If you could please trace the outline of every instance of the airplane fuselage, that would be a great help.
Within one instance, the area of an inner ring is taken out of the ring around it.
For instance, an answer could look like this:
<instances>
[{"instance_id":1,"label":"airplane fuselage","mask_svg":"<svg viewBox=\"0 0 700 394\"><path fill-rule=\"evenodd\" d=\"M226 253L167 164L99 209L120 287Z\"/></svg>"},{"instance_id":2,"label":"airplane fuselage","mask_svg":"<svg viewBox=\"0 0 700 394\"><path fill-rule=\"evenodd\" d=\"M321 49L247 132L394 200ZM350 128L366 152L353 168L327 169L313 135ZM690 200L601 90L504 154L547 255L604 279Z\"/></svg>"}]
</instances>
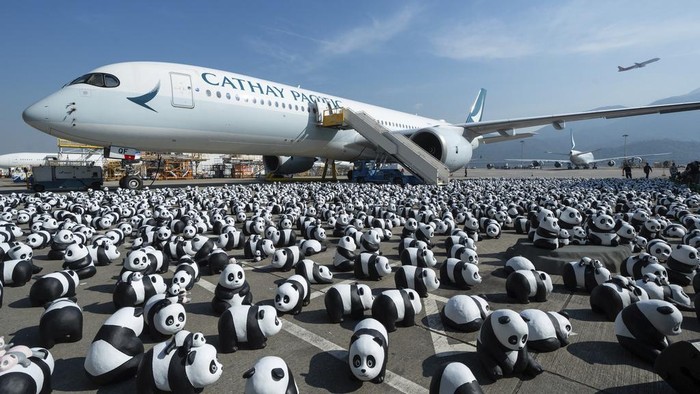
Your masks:
<instances>
[{"instance_id":1,"label":"airplane fuselage","mask_svg":"<svg viewBox=\"0 0 700 394\"><path fill-rule=\"evenodd\" d=\"M377 150L355 131L325 128L318 125L318 112L330 108L347 107L367 113L389 130L417 129L437 125L448 126L445 122L354 101L230 72L180 64L148 62L116 63L95 69L86 75L110 75L118 80L115 87L94 86L84 81L70 84L25 110L24 117L27 123L51 135L93 145L108 146L113 145L133 147L147 151L256 154L260 155L319 156L343 160L372 159L377 157ZM462 129L453 128L452 132L461 133Z\"/></svg>"},{"instance_id":2,"label":"airplane fuselage","mask_svg":"<svg viewBox=\"0 0 700 394\"><path fill-rule=\"evenodd\" d=\"M584 167L591 165L595 161L594 156L592 152L583 152L575 150L571 150L569 157L570 162L575 166Z\"/></svg>"}]
</instances>

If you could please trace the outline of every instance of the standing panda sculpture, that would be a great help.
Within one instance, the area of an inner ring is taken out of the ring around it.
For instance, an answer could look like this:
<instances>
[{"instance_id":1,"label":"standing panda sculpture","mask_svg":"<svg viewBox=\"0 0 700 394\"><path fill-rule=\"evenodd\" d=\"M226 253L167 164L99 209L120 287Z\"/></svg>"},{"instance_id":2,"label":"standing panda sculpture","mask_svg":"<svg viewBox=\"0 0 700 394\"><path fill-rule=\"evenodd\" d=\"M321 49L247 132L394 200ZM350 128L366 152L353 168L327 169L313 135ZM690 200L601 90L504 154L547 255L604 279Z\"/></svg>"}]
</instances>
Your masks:
<instances>
[{"instance_id":1,"label":"standing panda sculpture","mask_svg":"<svg viewBox=\"0 0 700 394\"><path fill-rule=\"evenodd\" d=\"M397 289L408 288L415 290L421 298L426 298L429 292L434 291L439 288L440 283L434 270L430 268L426 268L411 266L403 266L399 268L394 277Z\"/></svg>"},{"instance_id":2,"label":"standing panda sculpture","mask_svg":"<svg viewBox=\"0 0 700 394\"><path fill-rule=\"evenodd\" d=\"M453 394L483 394L482 389L469 367L460 362L451 362L440 367L432 377L429 390L429 394L441 394L446 393Z\"/></svg>"},{"instance_id":3,"label":"standing panda sculpture","mask_svg":"<svg viewBox=\"0 0 700 394\"><path fill-rule=\"evenodd\" d=\"M350 315L353 320L360 320L364 318L364 312L372 308L374 297L368 285L354 283L356 284L338 284L331 287L326 294L324 298L324 302L329 319L333 323L339 323L343 321L345 316Z\"/></svg>"},{"instance_id":4,"label":"standing panda sculpture","mask_svg":"<svg viewBox=\"0 0 700 394\"><path fill-rule=\"evenodd\" d=\"M477 264L468 263L456 258L449 258L440 266L440 283L452 285L460 289L467 290L483 281L479 273L479 268Z\"/></svg>"},{"instance_id":5,"label":"standing panda sculpture","mask_svg":"<svg viewBox=\"0 0 700 394\"><path fill-rule=\"evenodd\" d=\"M355 263L357 246L353 238L347 235L340 238L339 239L333 259L333 266L336 271L346 272L347 271L353 271Z\"/></svg>"},{"instance_id":6,"label":"standing panda sculpture","mask_svg":"<svg viewBox=\"0 0 700 394\"><path fill-rule=\"evenodd\" d=\"M157 274L145 275L139 272L133 272L129 277L124 280L120 280L115 286L112 299L116 309L128 306L140 306L154 295L166 293L167 287L163 277Z\"/></svg>"},{"instance_id":7,"label":"standing panda sculpture","mask_svg":"<svg viewBox=\"0 0 700 394\"><path fill-rule=\"evenodd\" d=\"M520 312L520 316L526 321L528 328L528 345L529 349L539 352L551 352L569 344L569 336L572 332L572 327L567 314L564 312L547 312L537 309L527 309Z\"/></svg>"},{"instance_id":8,"label":"standing panda sculpture","mask_svg":"<svg viewBox=\"0 0 700 394\"><path fill-rule=\"evenodd\" d=\"M324 265L320 265L309 259L302 259L295 267L295 273L305 277L311 284L328 284L333 283L333 273Z\"/></svg>"},{"instance_id":9,"label":"standing panda sculpture","mask_svg":"<svg viewBox=\"0 0 700 394\"><path fill-rule=\"evenodd\" d=\"M575 291L579 289L583 289L589 293L597 286L611 279L610 271L598 260L583 256L579 261L573 261L564 265L562 275L565 288L570 291Z\"/></svg>"},{"instance_id":10,"label":"standing panda sculpture","mask_svg":"<svg viewBox=\"0 0 700 394\"><path fill-rule=\"evenodd\" d=\"M84 368L87 375L92 381L99 385L103 385L125 380L135 376L144 351L144 346L139 336L142 332L144 325L142 308L128 307L123 307L110 316L100 328L90 346L84 362Z\"/></svg>"},{"instance_id":11,"label":"standing panda sculpture","mask_svg":"<svg viewBox=\"0 0 700 394\"><path fill-rule=\"evenodd\" d=\"M245 394L264 394L271 393L298 394L298 388L294 379L292 372L283 359L275 356L266 356L258 360L252 368L248 370L243 374L243 378L246 379Z\"/></svg>"},{"instance_id":12,"label":"standing panda sculpture","mask_svg":"<svg viewBox=\"0 0 700 394\"><path fill-rule=\"evenodd\" d=\"M459 294L450 298L440 312L440 315L445 325L456 330L466 332L471 332L478 331L486 317L491 313L490 307L484 297Z\"/></svg>"},{"instance_id":13,"label":"standing panda sculpture","mask_svg":"<svg viewBox=\"0 0 700 394\"><path fill-rule=\"evenodd\" d=\"M670 256L666 262L668 269L669 280L673 283L682 286L687 286L692 283L697 269L700 265L700 255L697 249L688 245L681 244L676 246L672 251Z\"/></svg>"},{"instance_id":14,"label":"standing panda sculpture","mask_svg":"<svg viewBox=\"0 0 700 394\"><path fill-rule=\"evenodd\" d=\"M370 317L359 322L354 329L350 341L348 352L348 363L353 376L360 381L370 381L374 383L380 383L384 381L386 370L386 366L388 359L388 336L387 331L383 325L378 321Z\"/></svg>"},{"instance_id":15,"label":"standing panda sculpture","mask_svg":"<svg viewBox=\"0 0 700 394\"><path fill-rule=\"evenodd\" d=\"M30 288L29 297L31 306L41 306L62 297L69 298L76 296L76 291L79 281L78 275L73 270L64 270L45 275L35 281Z\"/></svg>"},{"instance_id":16,"label":"standing panda sculpture","mask_svg":"<svg viewBox=\"0 0 700 394\"><path fill-rule=\"evenodd\" d=\"M271 306L265 305L237 305L229 308L220 316L218 323L219 345L219 350L223 353L229 353L237 351L240 347L244 347L248 349L260 349L266 346L267 338L276 334L281 330L282 324L277 315L276 309Z\"/></svg>"},{"instance_id":17,"label":"standing panda sculpture","mask_svg":"<svg viewBox=\"0 0 700 394\"><path fill-rule=\"evenodd\" d=\"M278 312L295 315L301 312L303 306L309 305L310 299L310 285L306 278L300 275L295 274L281 283L278 287L274 301L274 305Z\"/></svg>"},{"instance_id":18,"label":"standing panda sculpture","mask_svg":"<svg viewBox=\"0 0 700 394\"><path fill-rule=\"evenodd\" d=\"M529 355L527 346L528 332L528 326L521 316L517 312L506 309L501 309L493 312L487 317L481 327L477 340L477 356L489 377L495 381L503 377L508 377L518 374L522 374L533 377L543 372L542 366Z\"/></svg>"},{"instance_id":19,"label":"standing panda sculpture","mask_svg":"<svg viewBox=\"0 0 700 394\"><path fill-rule=\"evenodd\" d=\"M381 280L384 276L388 276L392 271L389 261L386 257L376 253L362 252L356 258L354 265L354 274L356 279Z\"/></svg>"},{"instance_id":20,"label":"standing panda sculpture","mask_svg":"<svg viewBox=\"0 0 700 394\"><path fill-rule=\"evenodd\" d=\"M83 318L82 309L73 301L67 298L59 298L48 304L40 319L39 328L39 333L41 341L44 347L50 349L57 343L70 343L82 340L83 326Z\"/></svg>"},{"instance_id":21,"label":"standing panda sculpture","mask_svg":"<svg viewBox=\"0 0 700 394\"><path fill-rule=\"evenodd\" d=\"M242 266L234 263L226 266L219 276L219 280L215 289L213 298L211 302L212 309L218 317L228 308L235 305L251 305L252 301L252 295L249 284L246 280L245 273Z\"/></svg>"},{"instance_id":22,"label":"standing panda sculpture","mask_svg":"<svg viewBox=\"0 0 700 394\"><path fill-rule=\"evenodd\" d=\"M593 312L604 314L609 321L614 321L617 315L624 307L637 302L649 299L648 295L645 290L635 284L635 282L628 278L620 275L614 275L610 280L594 288L590 295L590 304Z\"/></svg>"},{"instance_id":23,"label":"standing panda sculpture","mask_svg":"<svg viewBox=\"0 0 700 394\"><path fill-rule=\"evenodd\" d=\"M537 302L544 302L553 289L551 278L548 274L542 271L532 270L518 270L507 276L506 283L506 290L508 297L515 299L519 302L525 304L529 303L531 298Z\"/></svg>"},{"instance_id":24,"label":"standing panda sculpture","mask_svg":"<svg viewBox=\"0 0 700 394\"><path fill-rule=\"evenodd\" d=\"M615 333L620 344L629 351L644 360L653 364L658 356L669 344L667 335L680 335L683 317L680 311L673 305L663 300L645 300L625 307L618 315L615 320Z\"/></svg>"},{"instance_id":25,"label":"standing panda sculpture","mask_svg":"<svg viewBox=\"0 0 700 394\"><path fill-rule=\"evenodd\" d=\"M422 304L419 296L415 290L406 288L404 289L394 289L383 291L380 295L376 297L372 305L372 317L383 324L387 331L391 332L395 331L397 325L405 327L409 327L415 325L415 316L422 311Z\"/></svg>"},{"instance_id":26,"label":"standing panda sculpture","mask_svg":"<svg viewBox=\"0 0 700 394\"><path fill-rule=\"evenodd\" d=\"M540 221L539 225L533 237L533 245L538 248L553 250L559 248L559 233L561 229L556 218L552 217L547 217Z\"/></svg>"}]
</instances>

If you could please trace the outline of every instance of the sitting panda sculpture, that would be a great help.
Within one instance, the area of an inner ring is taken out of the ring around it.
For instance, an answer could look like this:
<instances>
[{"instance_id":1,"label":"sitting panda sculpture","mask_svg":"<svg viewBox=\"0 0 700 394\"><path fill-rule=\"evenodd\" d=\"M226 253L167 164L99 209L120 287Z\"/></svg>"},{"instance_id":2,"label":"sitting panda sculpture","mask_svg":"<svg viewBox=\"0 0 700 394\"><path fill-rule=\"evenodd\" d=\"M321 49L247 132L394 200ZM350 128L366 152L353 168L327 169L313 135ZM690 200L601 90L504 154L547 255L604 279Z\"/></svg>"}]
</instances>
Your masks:
<instances>
[{"instance_id":1,"label":"sitting panda sculpture","mask_svg":"<svg viewBox=\"0 0 700 394\"><path fill-rule=\"evenodd\" d=\"M361 381L370 381L374 383L380 383L384 380L388 358L388 336L387 331L383 325L378 321L370 317L359 322L354 329L350 341L348 352L348 362L351 372L355 378Z\"/></svg>"},{"instance_id":2,"label":"sitting panda sculpture","mask_svg":"<svg viewBox=\"0 0 700 394\"><path fill-rule=\"evenodd\" d=\"M483 394L482 389L469 367L460 362L451 362L440 367L431 379L429 394L453 393L472 394Z\"/></svg>"},{"instance_id":3,"label":"sitting panda sculpture","mask_svg":"<svg viewBox=\"0 0 700 394\"><path fill-rule=\"evenodd\" d=\"M564 312L545 312L538 309L527 309L520 312L520 316L526 321L528 328L528 345L529 349L539 352L552 352L569 344L569 336L572 332L572 326L567 314Z\"/></svg>"},{"instance_id":4,"label":"sitting panda sculpture","mask_svg":"<svg viewBox=\"0 0 700 394\"><path fill-rule=\"evenodd\" d=\"M579 261L573 261L564 265L562 275L565 288L570 291L575 291L578 289L583 289L589 293L597 286L609 280L611 277L610 271L598 260L583 256Z\"/></svg>"},{"instance_id":5,"label":"sitting panda sculpture","mask_svg":"<svg viewBox=\"0 0 700 394\"><path fill-rule=\"evenodd\" d=\"M458 294L450 298L440 312L440 315L445 325L456 330L466 332L471 332L478 331L486 318L491 312L490 308L486 300L482 297L462 294Z\"/></svg>"},{"instance_id":6,"label":"sitting panda sculpture","mask_svg":"<svg viewBox=\"0 0 700 394\"><path fill-rule=\"evenodd\" d=\"M298 394L299 391L292 373L286 362L282 358L274 356L267 356L259 359L252 368L248 370L242 376L246 379L245 394L283 393L288 394Z\"/></svg>"},{"instance_id":7,"label":"sitting panda sculpture","mask_svg":"<svg viewBox=\"0 0 700 394\"><path fill-rule=\"evenodd\" d=\"M228 308L235 305L251 305L252 301L252 295L249 284L246 280L245 272L241 265L233 263L227 265L219 275L219 280L215 289L213 298L211 304L215 314L219 316Z\"/></svg>"},{"instance_id":8,"label":"sitting panda sculpture","mask_svg":"<svg viewBox=\"0 0 700 394\"><path fill-rule=\"evenodd\" d=\"M364 318L364 312L371 309L374 299L370 288L365 284L345 284L343 283L334 285L329 289L324 298L324 302L329 319L332 323L339 323L343 321L345 316L350 315L353 320L360 320Z\"/></svg>"},{"instance_id":9,"label":"sitting panda sculpture","mask_svg":"<svg viewBox=\"0 0 700 394\"><path fill-rule=\"evenodd\" d=\"M553 289L551 278L548 274L542 271L532 270L518 270L507 276L506 283L506 290L508 297L516 299L519 303L527 304L531 298L537 302L544 302Z\"/></svg>"},{"instance_id":10,"label":"sitting panda sculpture","mask_svg":"<svg viewBox=\"0 0 700 394\"><path fill-rule=\"evenodd\" d=\"M267 338L276 334L282 329L282 322L278 319L276 309L268 305L236 305L227 309L220 317L218 323L219 345L219 350L224 353L229 353L237 351L241 347L249 349L260 349L265 347L267 342Z\"/></svg>"}]
</instances>

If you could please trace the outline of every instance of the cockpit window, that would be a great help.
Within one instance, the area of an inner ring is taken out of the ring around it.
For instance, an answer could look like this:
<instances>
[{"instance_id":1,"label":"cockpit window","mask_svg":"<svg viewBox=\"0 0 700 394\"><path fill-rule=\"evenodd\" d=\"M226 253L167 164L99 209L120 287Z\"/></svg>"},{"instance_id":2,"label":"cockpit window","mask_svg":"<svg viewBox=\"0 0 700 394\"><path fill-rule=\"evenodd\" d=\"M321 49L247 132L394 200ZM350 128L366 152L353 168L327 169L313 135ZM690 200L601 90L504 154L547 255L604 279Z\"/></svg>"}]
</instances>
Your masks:
<instances>
[{"instance_id":1,"label":"cockpit window","mask_svg":"<svg viewBox=\"0 0 700 394\"><path fill-rule=\"evenodd\" d=\"M120 82L119 82L118 78L113 75L104 73L89 73L77 78L68 84L69 85L83 84L83 83L99 87L105 87L110 88L119 86Z\"/></svg>"}]
</instances>

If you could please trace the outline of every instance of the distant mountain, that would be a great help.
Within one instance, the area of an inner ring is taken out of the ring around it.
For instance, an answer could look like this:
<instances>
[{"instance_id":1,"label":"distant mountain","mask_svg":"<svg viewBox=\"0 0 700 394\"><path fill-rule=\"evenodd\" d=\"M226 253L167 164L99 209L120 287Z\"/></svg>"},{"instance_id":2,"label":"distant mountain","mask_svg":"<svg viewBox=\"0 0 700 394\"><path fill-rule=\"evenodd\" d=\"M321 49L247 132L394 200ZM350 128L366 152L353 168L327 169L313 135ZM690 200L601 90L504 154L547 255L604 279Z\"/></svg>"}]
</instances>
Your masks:
<instances>
[{"instance_id":1,"label":"distant mountain","mask_svg":"<svg viewBox=\"0 0 700 394\"><path fill-rule=\"evenodd\" d=\"M649 158L653 161L675 160L678 164L700 159L700 110L679 113L664 115L648 115L610 120L600 119L567 123L566 130L556 130L551 126L542 127L536 131L539 135L519 141L513 141L480 146L474 153L475 164L481 162L502 162L506 158L518 159L523 158L557 159L563 156L544 153L547 151L567 153L571 147L569 130L573 129L577 150L596 150L594 154L596 158L619 156L625 156L625 134L629 135L626 139L626 150L628 155L637 154L669 152L673 155ZM658 100L649 105L656 105L695 101L700 101L700 88L685 95L670 97ZM624 108L623 106L609 106L596 109L605 109Z\"/></svg>"}]
</instances>

